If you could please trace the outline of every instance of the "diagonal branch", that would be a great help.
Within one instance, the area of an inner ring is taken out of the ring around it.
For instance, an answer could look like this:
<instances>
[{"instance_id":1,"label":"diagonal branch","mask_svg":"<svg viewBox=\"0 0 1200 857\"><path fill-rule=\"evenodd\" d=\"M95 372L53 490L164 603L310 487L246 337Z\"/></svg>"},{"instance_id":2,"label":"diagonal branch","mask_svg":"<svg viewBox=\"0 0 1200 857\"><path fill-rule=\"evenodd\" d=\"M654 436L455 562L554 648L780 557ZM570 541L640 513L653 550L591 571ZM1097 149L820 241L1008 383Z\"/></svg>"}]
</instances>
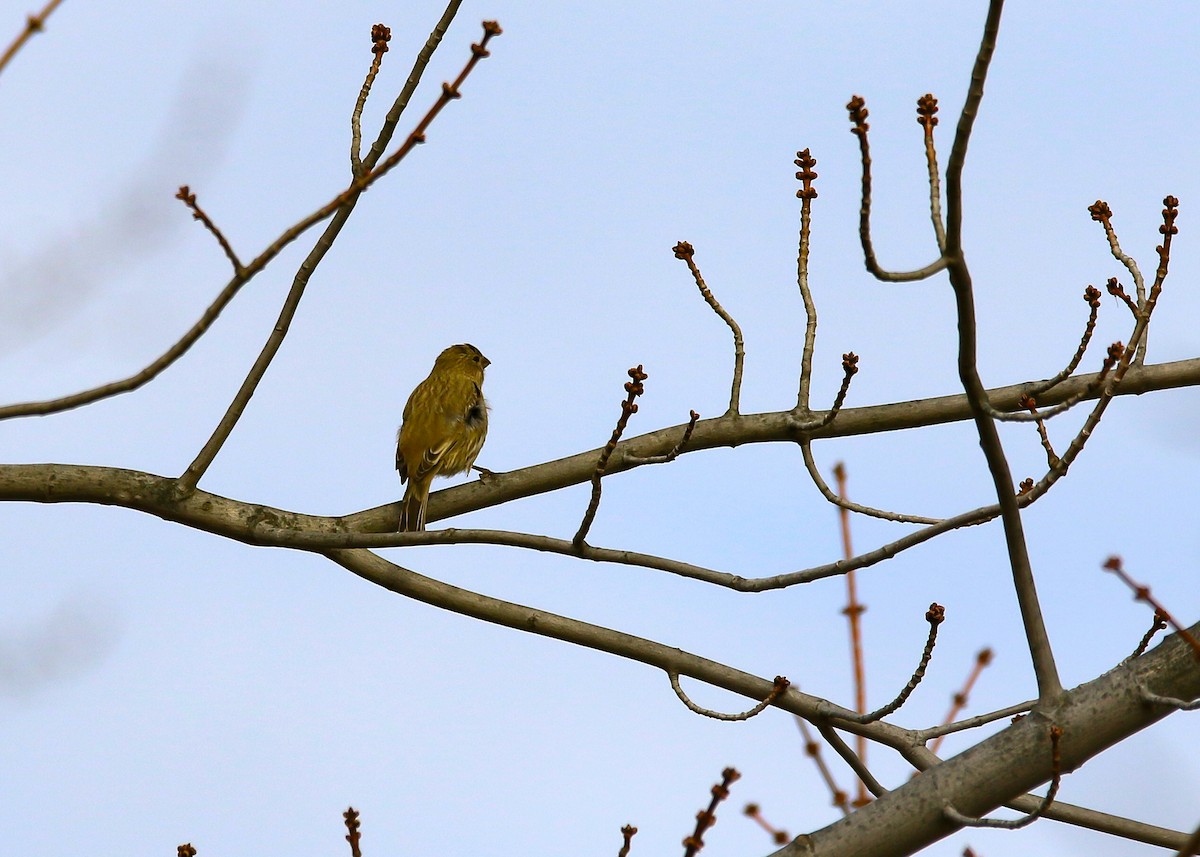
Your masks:
<instances>
[{"instance_id":1,"label":"diagonal branch","mask_svg":"<svg viewBox=\"0 0 1200 857\"><path fill-rule=\"evenodd\" d=\"M38 13L28 15L23 29L0 57L0 74L13 58L34 35L43 31L46 19L51 15L63 0L49 0L45 7Z\"/></svg>"},{"instance_id":2,"label":"diagonal branch","mask_svg":"<svg viewBox=\"0 0 1200 857\"><path fill-rule=\"evenodd\" d=\"M282 344L309 280L353 211L359 197L369 184L385 174L425 139L425 130L446 104L460 96L459 88L476 64L488 55L486 44L501 31L494 22L484 22L484 35L480 43L472 45L472 55L453 84L443 84L442 93L401 147L376 168L372 159L376 151L374 146L363 163L364 174L353 181L332 219L300 267L277 320L263 348L228 408L206 443L178 480L178 493L184 497L194 489L229 437Z\"/></svg>"},{"instance_id":3,"label":"diagonal branch","mask_svg":"<svg viewBox=\"0 0 1200 857\"><path fill-rule=\"evenodd\" d=\"M963 253L962 240L963 193L962 176L969 140L982 98L988 70L995 48L1004 0L991 0L982 38L973 69L967 97L960 115L947 171L947 243L948 273L955 297L959 336L958 370L974 419L982 448L1000 506L1008 557L1023 624L1041 699L1048 702L1062 694L1062 687L1038 599L1014 482L996 425L988 412L989 400L977 369L977 328L971 276Z\"/></svg>"}]
</instances>

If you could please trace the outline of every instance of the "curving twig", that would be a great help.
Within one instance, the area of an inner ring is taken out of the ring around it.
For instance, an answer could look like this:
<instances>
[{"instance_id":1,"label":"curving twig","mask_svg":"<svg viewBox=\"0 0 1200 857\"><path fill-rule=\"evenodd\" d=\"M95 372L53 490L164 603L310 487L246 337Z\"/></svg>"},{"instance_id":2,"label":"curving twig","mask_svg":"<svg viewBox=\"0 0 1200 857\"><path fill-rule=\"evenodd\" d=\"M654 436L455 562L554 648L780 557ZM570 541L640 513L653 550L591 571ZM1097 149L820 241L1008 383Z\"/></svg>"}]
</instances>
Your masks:
<instances>
[{"instance_id":1,"label":"curving twig","mask_svg":"<svg viewBox=\"0 0 1200 857\"><path fill-rule=\"evenodd\" d=\"M705 282L694 260L694 248L689 242L681 241L672 248L676 258L685 261L703 298L714 311L731 329L734 342L734 365L729 406L726 414L739 414L744 359L745 354L743 336L740 326L717 300Z\"/></svg>"},{"instance_id":2,"label":"curving twig","mask_svg":"<svg viewBox=\"0 0 1200 857\"><path fill-rule=\"evenodd\" d=\"M1052 725L1049 731L1051 743L1052 765L1052 776L1049 789L1038 807L1020 819L994 819L970 817L961 813L948 803L944 808L944 814L953 822L963 826L995 828L1013 830L1023 828L1039 818L1048 810L1053 803L1061 782L1061 759L1059 743L1063 732L1062 728Z\"/></svg>"},{"instance_id":3,"label":"curving twig","mask_svg":"<svg viewBox=\"0 0 1200 857\"><path fill-rule=\"evenodd\" d=\"M804 440L799 443L806 469L817 488L828 501L842 509L889 521L930 525L941 523L943 519L899 513L862 505L851 501L842 494L834 492L823 478L812 454L811 441Z\"/></svg>"},{"instance_id":4,"label":"curving twig","mask_svg":"<svg viewBox=\"0 0 1200 857\"><path fill-rule=\"evenodd\" d=\"M735 714L724 713L702 707L693 702L684 691L679 680L679 673L668 671L668 675L672 688L682 703L692 712L706 717L726 722L738 722L747 720L761 713L765 710L789 688L790 684L787 678L780 676L775 677L772 690L763 700L753 707L745 711Z\"/></svg>"},{"instance_id":5,"label":"curving twig","mask_svg":"<svg viewBox=\"0 0 1200 857\"><path fill-rule=\"evenodd\" d=\"M1074 354L1066 367L1050 379L1028 385L1028 394L1037 397L1060 383L1072 375L1081 361L1091 340L1097 322L1098 312L1101 302L1101 292L1089 283L1084 292L1083 297L1089 308L1089 315L1079 344Z\"/></svg>"},{"instance_id":6,"label":"curving twig","mask_svg":"<svg viewBox=\"0 0 1200 857\"><path fill-rule=\"evenodd\" d=\"M938 627L944 619L944 607L936 603L932 603L925 617L930 626L928 636L918 665L908 682L895 699L872 712L859 714L843 719L858 723L869 723L877 721L893 713L900 708L923 679L936 642Z\"/></svg>"},{"instance_id":7,"label":"curving twig","mask_svg":"<svg viewBox=\"0 0 1200 857\"><path fill-rule=\"evenodd\" d=\"M860 240L867 270L879 280L887 282L908 282L926 279L945 269L949 260L944 251L945 242L944 235L938 242L943 251L937 260L920 269L902 272L894 272L883 269L877 262L871 237L871 211L872 197L871 160L868 136L869 124L866 120L869 114L862 96L854 95L846 106L853 126L850 131L859 139L861 166ZM940 225L940 214L935 222ZM931 126L926 133L931 135ZM933 166L936 170L936 160Z\"/></svg>"}]
</instances>

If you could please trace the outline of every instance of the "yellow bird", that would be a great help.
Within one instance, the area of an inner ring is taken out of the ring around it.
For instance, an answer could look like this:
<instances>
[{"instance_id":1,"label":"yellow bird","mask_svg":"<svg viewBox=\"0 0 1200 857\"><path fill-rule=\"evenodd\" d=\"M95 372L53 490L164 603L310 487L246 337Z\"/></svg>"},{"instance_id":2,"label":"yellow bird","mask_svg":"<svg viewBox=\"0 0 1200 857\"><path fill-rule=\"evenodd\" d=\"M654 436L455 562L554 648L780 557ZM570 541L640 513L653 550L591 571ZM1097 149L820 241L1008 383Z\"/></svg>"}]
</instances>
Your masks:
<instances>
[{"instance_id":1,"label":"yellow bird","mask_svg":"<svg viewBox=\"0 0 1200 857\"><path fill-rule=\"evenodd\" d=\"M446 348L437 358L430 375L414 389L404 408L403 421L397 436L396 466L402 483L407 483L399 517L399 530L413 532L424 531L430 485L434 476L449 476L470 471L485 441L488 421L488 406L482 394L484 371L491 362L474 345L458 344Z\"/></svg>"}]
</instances>

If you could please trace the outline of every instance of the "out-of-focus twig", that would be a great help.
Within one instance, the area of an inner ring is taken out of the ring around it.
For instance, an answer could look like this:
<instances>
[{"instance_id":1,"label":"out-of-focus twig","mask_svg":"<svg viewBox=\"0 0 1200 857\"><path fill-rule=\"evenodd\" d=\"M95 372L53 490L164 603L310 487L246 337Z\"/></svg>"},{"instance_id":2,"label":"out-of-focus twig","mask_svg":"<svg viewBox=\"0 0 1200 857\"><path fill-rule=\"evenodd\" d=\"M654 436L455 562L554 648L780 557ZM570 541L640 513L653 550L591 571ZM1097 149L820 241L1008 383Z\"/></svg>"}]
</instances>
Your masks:
<instances>
[{"instance_id":1,"label":"out-of-focus twig","mask_svg":"<svg viewBox=\"0 0 1200 857\"><path fill-rule=\"evenodd\" d=\"M12 43L8 46L0 57L0 72L1 74L12 59L32 36L43 31L46 20L60 4L63 0L50 0L40 12L28 14L25 26Z\"/></svg>"},{"instance_id":2,"label":"out-of-focus twig","mask_svg":"<svg viewBox=\"0 0 1200 857\"><path fill-rule=\"evenodd\" d=\"M849 798L846 792L839 787L828 766L821 755L821 746L813 737L804 719L796 715L795 720L803 737L805 754L811 758L816 766L821 777L831 793L832 799L832 804L841 810L844 816L850 814Z\"/></svg>"},{"instance_id":3,"label":"out-of-focus twig","mask_svg":"<svg viewBox=\"0 0 1200 857\"><path fill-rule=\"evenodd\" d=\"M974 684L982 672L991 662L993 658L993 652L991 648L984 648L977 653L975 662L971 671L961 689L953 695L951 706L943 720L943 724L951 724L956 720L959 714L969 701L969 695ZM930 748L931 752L937 754L946 733L942 732L936 736Z\"/></svg>"},{"instance_id":4,"label":"out-of-focus twig","mask_svg":"<svg viewBox=\"0 0 1200 857\"><path fill-rule=\"evenodd\" d=\"M1200 659L1200 642L1188 632L1186 628L1176 621L1161 603L1154 598L1148 586L1136 583L1124 570L1122 558L1113 554L1106 561L1101 568L1114 574L1133 591L1135 600L1148 604L1155 610L1156 618L1160 617L1168 623L1190 647L1197 658Z\"/></svg>"},{"instance_id":5,"label":"out-of-focus twig","mask_svg":"<svg viewBox=\"0 0 1200 857\"><path fill-rule=\"evenodd\" d=\"M846 573L847 602L842 612L847 618L850 635L852 670L855 698L855 711L861 715L866 712L865 663L862 636L862 614L867 610L866 605L860 602L857 595L856 574L853 570ZM844 507L839 507L839 526L844 558L849 559L854 556L849 511ZM844 462L838 462L833 469L839 497L847 497L847 474ZM854 806L864 806L869 800L864 782L859 778ZM867 739L861 734L856 736L856 755L866 765Z\"/></svg>"},{"instance_id":6,"label":"out-of-focus twig","mask_svg":"<svg viewBox=\"0 0 1200 857\"><path fill-rule=\"evenodd\" d=\"M713 786L711 790L712 798L707 809L698 813L696 819L696 825L692 834L686 837L682 842L685 848L684 857L693 857L704 847L703 834L716 823L715 808L729 796L729 786L741 777L736 769L729 767L722 771L722 782Z\"/></svg>"},{"instance_id":7,"label":"out-of-focus twig","mask_svg":"<svg viewBox=\"0 0 1200 857\"><path fill-rule=\"evenodd\" d=\"M750 803L745 806L743 810L744 814L753 820L765 831L770 835L773 843L781 846L787 844L791 839L785 830L776 828L768 822L762 814L759 805L754 803Z\"/></svg>"}]
</instances>

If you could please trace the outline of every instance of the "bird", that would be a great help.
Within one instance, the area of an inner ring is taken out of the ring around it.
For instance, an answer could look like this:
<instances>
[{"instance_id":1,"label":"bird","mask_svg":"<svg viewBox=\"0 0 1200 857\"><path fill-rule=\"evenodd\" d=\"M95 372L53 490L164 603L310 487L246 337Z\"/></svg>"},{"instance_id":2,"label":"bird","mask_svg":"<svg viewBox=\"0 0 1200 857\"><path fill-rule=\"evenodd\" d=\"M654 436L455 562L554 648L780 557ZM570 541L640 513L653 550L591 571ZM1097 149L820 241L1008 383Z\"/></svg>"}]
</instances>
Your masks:
<instances>
[{"instance_id":1,"label":"bird","mask_svg":"<svg viewBox=\"0 0 1200 857\"><path fill-rule=\"evenodd\" d=\"M397 434L396 467L401 480L406 486L399 517L399 532L424 532L430 483L435 476L450 476L470 471L485 441L488 427L488 405L482 393L484 371L490 362L475 345L457 344L444 349L438 356L430 373L411 393L403 410L403 420Z\"/></svg>"}]
</instances>

